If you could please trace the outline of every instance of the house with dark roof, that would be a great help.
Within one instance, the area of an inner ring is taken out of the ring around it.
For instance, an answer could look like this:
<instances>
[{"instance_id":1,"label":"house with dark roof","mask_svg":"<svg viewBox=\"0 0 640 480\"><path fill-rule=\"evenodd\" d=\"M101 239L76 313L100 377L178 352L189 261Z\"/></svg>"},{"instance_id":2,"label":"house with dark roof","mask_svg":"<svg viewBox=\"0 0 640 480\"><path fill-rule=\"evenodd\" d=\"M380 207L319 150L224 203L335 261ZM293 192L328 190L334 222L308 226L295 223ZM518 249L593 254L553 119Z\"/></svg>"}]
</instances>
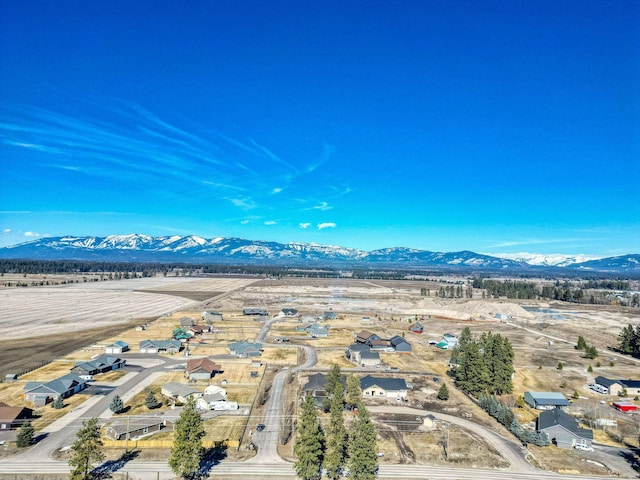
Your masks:
<instances>
[{"instance_id":1,"label":"house with dark roof","mask_svg":"<svg viewBox=\"0 0 640 480\"><path fill-rule=\"evenodd\" d=\"M256 316L268 316L268 314L267 310L263 308L253 307L246 307L242 310L243 315Z\"/></svg>"},{"instance_id":2,"label":"house with dark roof","mask_svg":"<svg viewBox=\"0 0 640 480\"><path fill-rule=\"evenodd\" d=\"M23 407L13 407L3 402L0 402L0 431L11 430L19 428L33 417L33 413L32 409Z\"/></svg>"},{"instance_id":3,"label":"house with dark roof","mask_svg":"<svg viewBox=\"0 0 640 480\"><path fill-rule=\"evenodd\" d=\"M115 355L121 354L129 350L129 345L125 342L120 340L106 346L105 349L105 354L117 354Z\"/></svg>"},{"instance_id":4,"label":"house with dark roof","mask_svg":"<svg viewBox=\"0 0 640 480\"><path fill-rule=\"evenodd\" d=\"M403 337L399 335L396 335L389 340L391 345L396 353L411 353L412 349L411 344Z\"/></svg>"},{"instance_id":5,"label":"house with dark roof","mask_svg":"<svg viewBox=\"0 0 640 480\"><path fill-rule=\"evenodd\" d=\"M590 446L593 439L593 432L588 429L580 428L577 421L571 416L558 407L554 409L545 411L540 414L537 420L537 431L542 432L546 434L550 442L561 448L571 448L578 444Z\"/></svg>"},{"instance_id":6,"label":"house with dark roof","mask_svg":"<svg viewBox=\"0 0 640 480\"><path fill-rule=\"evenodd\" d=\"M298 314L298 310L294 308L283 308L281 309L281 313L283 316L290 317L296 317Z\"/></svg>"},{"instance_id":7,"label":"house with dark roof","mask_svg":"<svg viewBox=\"0 0 640 480\"><path fill-rule=\"evenodd\" d=\"M327 375L320 373L309 375L308 379L303 388L305 397L309 393L314 399L316 406L321 406L324 399L327 395L325 388ZM346 376L342 375L341 379L346 391Z\"/></svg>"},{"instance_id":8,"label":"house with dark roof","mask_svg":"<svg viewBox=\"0 0 640 480\"><path fill-rule=\"evenodd\" d=\"M92 380L94 375L104 373L121 368L126 366L126 361L117 356L104 354L92 360L83 362L78 362L70 369L72 373L77 375L84 380Z\"/></svg>"},{"instance_id":9,"label":"house with dark roof","mask_svg":"<svg viewBox=\"0 0 640 480\"><path fill-rule=\"evenodd\" d=\"M333 311L324 311L322 317L325 320L334 320L337 318L337 314Z\"/></svg>"},{"instance_id":10,"label":"house with dark roof","mask_svg":"<svg viewBox=\"0 0 640 480\"><path fill-rule=\"evenodd\" d=\"M378 398L382 397L397 398L406 398L408 388L405 380L401 378L381 377L376 377L368 375L360 379L362 393L364 398Z\"/></svg>"},{"instance_id":11,"label":"house with dark roof","mask_svg":"<svg viewBox=\"0 0 640 480\"><path fill-rule=\"evenodd\" d=\"M629 379L625 380L619 379L611 379L601 376L597 376L595 379L595 384L601 387L597 390L609 395L620 395L625 389L627 394L631 396L640 395L640 380L633 380Z\"/></svg>"},{"instance_id":12,"label":"house with dark roof","mask_svg":"<svg viewBox=\"0 0 640 480\"><path fill-rule=\"evenodd\" d=\"M118 440L135 439L155 433L167 427L170 431L173 427L173 423L166 419L155 416L145 416L143 417L130 417L126 420L115 421L109 425L104 427L105 436L113 440Z\"/></svg>"},{"instance_id":13,"label":"house with dark roof","mask_svg":"<svg viewBox=\"0 0 640 480\"><path fill-rule=\"evenodd\" d=\"M524 401L531 407L538 410L549 410L557 408L564 408L569 406L569 402L563 394L559 392L530 392L528 391L524 393Z\"/></svg>"},{"instance_id":14,"label":"house with dark roof","mask_svg":"<svg viewBox=\"0 0 640 480\"><path fill-rule=\"evenodd\" d=\"M354 343L347 348L345 352L345 357L356 364L360 364L360 355L364 352L370 352L371 348L367 345L359 343Z\"/></svg>"},{"instance_id":15,"label":"house with dark roof","mask_svg":"<svg viewBox=\"0 0 640 480\"><path fill-rule=\"evenodd\" d=\"M173 339L169 340L144 340L140 342L140 353L169 353L173 354L178 352L182 349L182 344L180 340Z\"/></svg>"},{"instance_id":16,"label":"house with dark roof","mask_svg":"<svg viewBox=\"0 0 640 480\"><path fill-rule=\"evenodd\" d=\"M222 371L222 366L208 358L204 357L204 358L191 359L187 361L187 364L185 372L185 376L189 378L189 380L209 380L217 373Z\"/></svg>"},{"instance_id":17,"label":"house with dark roof","mask_svg":"<svg viewBox=\"0 0 640 480\"><path fill-rule=\"evenodd\" d=\"M262 352L262 345L259 343L248 342L247 340L243 340L239 342L232 342L228 344L228 348L230 353L236 355L241 358L256 356L260 356Z\"/></svg>"},{"instance_id":18,"label":"house with dark roof","mask_svg":"<svg viewBox=\"0 0 640 480\"><path fill-rule=\"evenodd\" d=\"M44 406L50 401L56 400L58 397L67 398L80 391L84 390L87 386L87 381L72 373L63 376L48 382L28 382L24 387L24 399L28 402L32 402L37 406Z\"/></svg>"},{"instance_id":19,"label":"house with dark roof","mask_svg":"<svg viewBox=\"0 0 640 480\"><path fill-rule=\"evenodd\" d=\"M196 325L189 327L185 330L189 333L194 336L197 335L201 335L205 333L210 333L211 331L211 326L209 325Z\"/></svg>"},{"instance_id":20,"label":"house with dark roof","mask_svg":"<svg viewBox=\"0 0 640 480\"><path fill-rule=\"evenodd\" d=\"M422 323L418 322L414 323L409 326L409 331L418 334L423 334L424 330L424 327Z\"/></svg>"}]
</instances>

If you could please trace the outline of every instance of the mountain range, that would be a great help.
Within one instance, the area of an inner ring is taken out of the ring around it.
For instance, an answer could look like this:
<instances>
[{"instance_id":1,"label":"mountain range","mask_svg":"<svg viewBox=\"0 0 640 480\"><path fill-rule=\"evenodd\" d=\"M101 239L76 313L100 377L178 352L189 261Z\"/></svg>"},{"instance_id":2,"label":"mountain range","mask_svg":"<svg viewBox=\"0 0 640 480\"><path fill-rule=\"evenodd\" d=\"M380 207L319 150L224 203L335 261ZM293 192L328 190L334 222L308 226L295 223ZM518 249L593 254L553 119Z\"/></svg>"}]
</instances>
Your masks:
<instances>
[{"instance_id":1,"label":"mountain range","mask_svg":"<svg viewBox=\"0 0 640 480\"><path fill-rule=\"evenodd\" d=\"M74 260L156 262L267 264L294 266L345 266L369 268L393 267L410 269L421 268L519 271L547 268L564 270L621 273L640 273L640 255L636 254L597 259L592 257L519 254L506 258L499 256L490 256L469 251L449 252L437 252L399 247L366 251L345 247L296 242L286 243L250 240L232 237L218 237L207 239L197 236L167 236L155 237L139 234L128 235L48 237L12 246L0 248L0 259Z\"/></svg>"}]
</instances>

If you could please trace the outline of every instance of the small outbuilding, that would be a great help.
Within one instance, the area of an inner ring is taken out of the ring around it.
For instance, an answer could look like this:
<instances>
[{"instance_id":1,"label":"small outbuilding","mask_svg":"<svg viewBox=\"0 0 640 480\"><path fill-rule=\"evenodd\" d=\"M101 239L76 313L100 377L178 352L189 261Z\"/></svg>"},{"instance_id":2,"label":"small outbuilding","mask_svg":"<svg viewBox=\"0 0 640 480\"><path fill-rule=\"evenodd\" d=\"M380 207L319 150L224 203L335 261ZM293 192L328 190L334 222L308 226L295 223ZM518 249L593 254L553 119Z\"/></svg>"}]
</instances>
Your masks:
<instances>
[{"instance_id":1,"label":"small outbuilding","mask_svg":"<svg viewBox=\"0 0 640 480\"><path fill-rule=\"evenodd\" d=\"M559 392L524 392L524 400L529 406L538 410L550 410L556 408L564 408L569 406L569 402L563 394Z\"/></svg>"}]
</instances>

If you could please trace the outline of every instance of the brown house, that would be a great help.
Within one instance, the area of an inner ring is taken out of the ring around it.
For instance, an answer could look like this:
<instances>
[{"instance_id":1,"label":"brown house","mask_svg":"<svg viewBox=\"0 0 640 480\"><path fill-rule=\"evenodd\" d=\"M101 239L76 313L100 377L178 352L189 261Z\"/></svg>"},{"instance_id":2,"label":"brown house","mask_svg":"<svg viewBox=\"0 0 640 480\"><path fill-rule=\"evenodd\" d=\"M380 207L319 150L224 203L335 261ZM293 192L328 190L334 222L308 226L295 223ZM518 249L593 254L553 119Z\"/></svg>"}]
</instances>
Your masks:
<instances>
[{"instance_id":1,"label":"brown house","mask_svg":"<svg viewBox=\"0 0 640 480\"><path fill-rule=\"evenodd\" d=\"M32 417L32 409L21 407L12 407L3 402L0 402L0 431L16 429L20 427Z\"/></svg>"},{"instance_id":2,"label":"brown house","mask_svg":"<svg viewBox=\"0 0 640 480\"><path fill-rule=\"evenodd\" d=\"M208 380L215 375L215 373L222 371L222 366L205 357L203 358L188 360L185 375L191 380Z\"/></svg>"}]
</instances>

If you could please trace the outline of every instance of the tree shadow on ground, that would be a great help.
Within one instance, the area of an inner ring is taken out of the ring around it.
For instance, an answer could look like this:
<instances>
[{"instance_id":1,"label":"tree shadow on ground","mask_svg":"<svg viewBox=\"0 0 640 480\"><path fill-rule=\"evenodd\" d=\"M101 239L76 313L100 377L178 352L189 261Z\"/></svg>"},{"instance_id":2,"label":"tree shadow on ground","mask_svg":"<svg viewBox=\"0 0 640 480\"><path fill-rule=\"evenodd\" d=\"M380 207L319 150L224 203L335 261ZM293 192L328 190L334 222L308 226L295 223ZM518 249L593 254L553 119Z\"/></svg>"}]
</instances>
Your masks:
<instances>
[{"instance_id":1,"label":"tree shadow on ground","mask_svg":"<svg viewBox=\"0 0 640 480\"><path fill-rule=\"evenodd\" d=\"M214 446L209 448L204 449L203 456L200 465L199 478L208 478L212 468L216 465L220 463L223 459L227 457L227 450L228 448L227 443L224 439L223 441L215 442Z\"/></svg>"},{"instance_id":2,"label":"tree shadow on ground","mask_svg":"<svg viewBox=\"0 0 640 480\"><path fill-rule=\"evenodd\" d=\"M123 453L118 459L107 461L92 471L92 478L102 480L111 478L111 474L121 470L130 461L136 458L139 454L139 450L133 450Z\"/></svg>"}]
</instances>

